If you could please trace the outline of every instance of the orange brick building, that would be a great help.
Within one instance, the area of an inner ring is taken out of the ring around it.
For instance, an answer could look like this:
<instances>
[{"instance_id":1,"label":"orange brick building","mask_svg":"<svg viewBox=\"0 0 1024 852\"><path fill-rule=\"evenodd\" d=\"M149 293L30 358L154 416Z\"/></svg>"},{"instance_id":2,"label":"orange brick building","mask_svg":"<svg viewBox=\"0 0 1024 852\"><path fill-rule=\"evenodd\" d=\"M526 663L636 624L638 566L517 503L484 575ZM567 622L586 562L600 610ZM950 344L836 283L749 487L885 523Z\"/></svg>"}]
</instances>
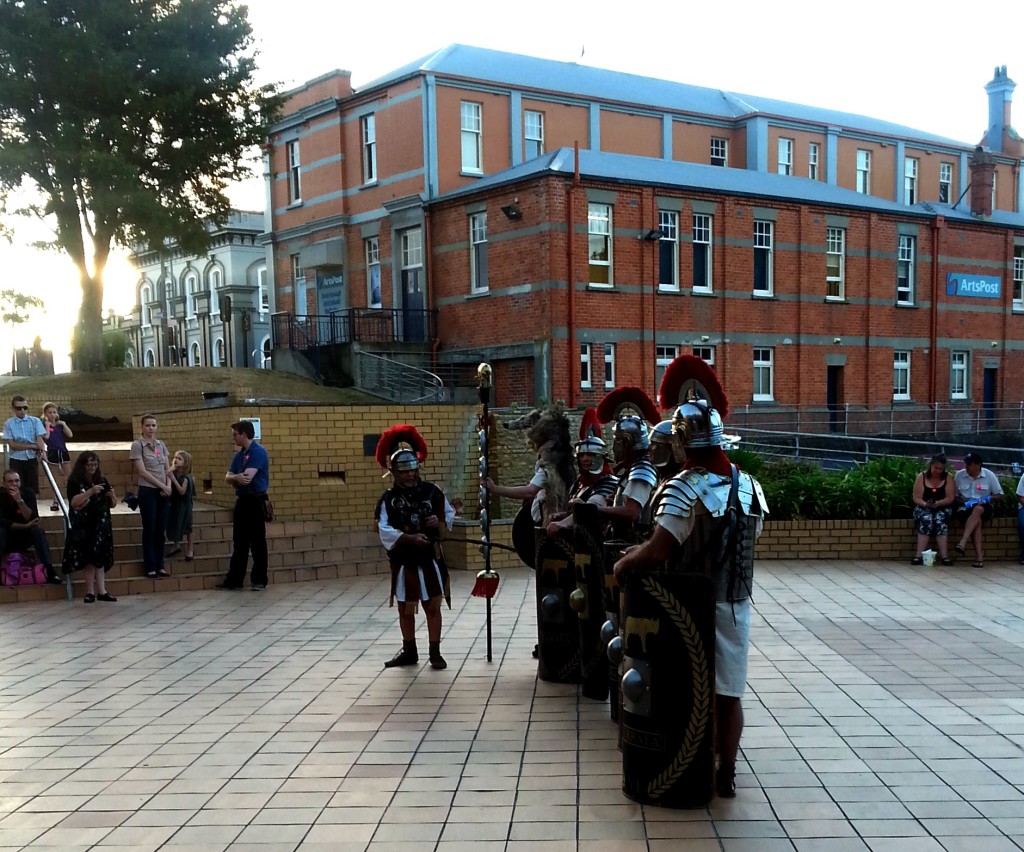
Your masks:
<instances>
[{"instance_id":1,"label":"orange brick building","mask_svg":"<svg viewBox=\"0 0 1024 852\"><path fill-rule=\"evenodd\" d=\"M331 316L352 330L376 312L388 317L396 342L422 341L433 365L493 363L498 404L550 398L588 405L612 385L637 384L653 390L665 363L684 350L712 359L734 401L753 404L910 405L963 402L1003 405L1020 398L1024 368L1024 219L1019 168L1024 149L1009 124L1013 83L1000 68L988 86L990 123L981 148L866 117L475 48L451 46L354 92L346 72L332 72L291 92L268 145L275 305L284 316Z\"/></svg>"}]
</instances>

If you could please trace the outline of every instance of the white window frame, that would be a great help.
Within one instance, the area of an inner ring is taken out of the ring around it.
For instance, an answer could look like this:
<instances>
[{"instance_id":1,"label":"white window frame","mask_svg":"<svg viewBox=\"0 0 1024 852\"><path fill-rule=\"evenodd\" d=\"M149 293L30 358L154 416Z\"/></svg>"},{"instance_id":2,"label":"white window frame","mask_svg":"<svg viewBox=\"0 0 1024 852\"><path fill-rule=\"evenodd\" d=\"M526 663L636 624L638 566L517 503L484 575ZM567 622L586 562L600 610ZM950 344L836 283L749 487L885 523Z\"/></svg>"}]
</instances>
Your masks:
<instances>
[{"instance_id":1,"label":"white window frame","mask_svg":"<svg viewBox=\"0 0 1024 852\"><path fill-rule=\"evenodd\" d=\"M184 285L185 297L186 301L185 306L185 314L188 319L196 320L197 316L195 295L198 291L199 287L199 277L195 272L191 271L185 275Z\"/></svg>"},{"instance_id":2,"label":"white window frame","mask_svg":"<svg viewBox=\"0 0 1024 852\"><path fill-rule=\"evenodd\" d=\"M403 231L401 235L401 270L406 270L423 267L423 232L421 227L415 227Z\"/></svg>"},{"instance_id":3,"label":"white window frame","mask_svg":"<svg viewBox=\"0 0 1024 852\"><path fill-rule=\"evenodd\" d=\"M894 350L893 357L893 401L909 401L911 397L910 389L911 369L911 352L907 350Z\"/></svg>"},{"instance_id":4,"label":"white window frame","mask_svg":"<svg viewBox=\"0 0 1024 852\"><path fill-rule=\"evenodd\" d=\"M580 387L583 389L592 389L592 372L591 368L592 362L592 344L588 343L580 343Z\"/></svg>"},{"instance_id":5,"label":"white window frame","mask_svg":"<svg viewBox=\"0 0 1024 852\"><path fill-rule=\"evenodd\" d=\"M916 290L916 237L909 235L898 235L896 290L896 303L900 305L914 305Z\"/></svg>"},{"instance_id":6,"label":"white window frame","mask_svg":"<svg viewBox=\"0 0 1024 852\"><path fill-rule=\"evenodd\" d=\"M461 170L464 174L483 174L482 151L482 104L463 100L460 105Z\"/></svg>"},{"instance_id":7,"label":"white window frame","mask_svg":"<svg viewBox=\"0 0 1024 852\"><path fill-rule=\"evenodd\" d=\"M778 174L787 175L793 175L793 158L794 140L786 137L779 137L778 142Z\"/></svg>"},{"instance_id":8,"label":"white window frame","mask_svg":"<svg viewBox=\"0 0 1024 852\"><path fill-rule=\"evenodd\" d=\"M544 141L544 112L532 110L526 110L524 114L524 138L525 142L524 153L527 160L541 156L545 152Z\"/></svg>"},{"instance_id":9,"label":"white window frame","mask_svg":"<svg viewBox=\"0 0 1024 852\"><path fill-rule=\"evenodd\" d=\"M155 354L153 349L150 348L146 350L144 358L144 367L155 367Z\"/></svg>"},{"instance_id":10,"label":"white window frame","mask_svg":"<svg viewBox=\"0 0 1024 852\"><path fill-rule=\"evenodd\" d=\"M217 265L208 270L207 274L208 278L208 288L210 296L210 315L212 319L218 319L220 316L220 300L219 291L222 287L223 276L221 270Z\"/></svg>"},{"instance_id":11,"label":"white window frame","mask_svg":"<svg viewBox=\"0 0 1024 852\"><path fill-rule=\"evenodd\" d=\"M904 157L904 204L911 205L917 203L918 197L918 185L919 163L918 158L912 157Z\"/></svg>"},{"instance_id":12,"label":"white window frame","mask_svg":"<svg viewBox=\"0 0 1024 852\"><path fill-rule=\"evenodd\" d=\"M713 217L709 214L694 213L693 218L692 251L693 257L693 270L692 293L713 293L713 274L712 270L713 258ZM706 255L704 279L700 284L696 279L698 266L696 262L698 251L703 251Z\"/></svg>"},{"instance_id":13,"label":"white window frame","mask_svg":"<svg viewBox=\"0 0 1024 852\"><path fill-rule=\"evenodd\" d=\"M301 157L300 144L298 139L286 141L287 175L289 205L301 204L302 200L301 179Z\"/></svg>"},{"instance_id":14,"label":"white window frame","mask_svg":"<svg viewBox=\"0 0 1024 852\"><path fill-rule=\"evenodd\" d=\"M610 204L588 203L588 282L590 287L599 288L610 288L614 286L613 269L613 210ZM595 254L592 249L596 241L603 242L605 259L595 259ZM607 280L595 280L595 270L605 270L601 276Z\"/></svg>"},{"instance_id":15,"label":"white window frame","mask_svg":"<svg viewBox=\"0 0 1024 852\"><path fill-rule=\"evenodd\" d=\"M810 142L808 149L808 177L813 180L819 180L820 144L815 142Z\"/></svg>"},{"instance_id":16,"label":"white window frame","mask_svg":"<svg viewBox=\"0 0 1024 852\"><path fill-rule=\"evenodd\" d=\"M939 165L939 194L938 199L940 203L952 203L953 164L948 162L941 162Z\"/></svg>"},{"instance_id":17,"label":"white window frame","mask_svg":"<svg viewBox=\"0 0 1024 852\"><path fill-rule=\"evenodd\" d=\"M266 335L262 340L259 347L260 361L260 369L268 369L272 367L272 348L270 335Z\"/></svg>"},{"instance_id":18,"label":"white window frame","mask_svg":"<svg viewBox=\"0 0 1024 852\"><path fill-rule=\"evenodd\" d=\"M671 210L659 210L659 228L661 235L658 243L659 255L658 269L659 283L659 290L669 292L679 292L679 213ZM671 255L668 273L668 281L663 280L662 257L666 249Z\"/></svg>"},{"instance_id":19,"label":"white window frame","mask_svg":"<svg viewBox=\"0 0 1024 852\"><path fill-rule=\"evenodd\" d=\"M710 148L709 161L712 166L728 167L728 157L729 141L727 138L715 137L711 137L710 142Z\"/></svg>"},{"instance_id":20,"label":"white window frame","mask_svg":"<svg viewBox=\"0 0 1024 852\"><path fill-rule=\"evenodd\" d=\"M223 337L219 337L215 340L213 356L214 358L214 364L211 366L218 367L226 366L226 345Z\"/></svg>"},{"instance_id":21,"label":"white window frame","mask_svg":"<svg viewBox=\"0 0 1024 852\"><path fill-rule=\"evenodd\" d=\"M715 347L712 345L694 345L691 350L691 354L704 360L708 365L713 367L715 363Z\"/></svg>"},{"instance_id":22,"label":"white window frame","mask_svg":"<svg viewBox=\"0 0 1024 852\"><path fill-rule=\"evenodd\" d=\"M257 296L259 317L264 318L270 309L270 298L269 289L267 285L267 270L266 266L260 266L256 270Z\"/></svg>"},{"instance_id":23,"label":"white window frame","mask_svg":"<svg viewBox=\"0 0 1024 852\"><path fill-rule=\"evenodd\" d=\"M993 211L997 209L996 199L997 201L997 192L998 172L993 169L992 177L991 207Z\"/></svg>"},{"instance_id":24,"label":"white window frame","mask_svg":"<svg viewBox=\"0 0 1024 852\"><path fill-rule=\"evenodd\" d=\"M615 356L616 344L611 342L607 342L603 344L604 363L604 389L612 389L616 387L615 372Z\"/></svg>"},{"instance_id":25,"label":"white window frame","mask_svg":"<svg viewBox=\"0 0 1024 852\"><path fill-rule=\"evenodd\" d=\"M856 156L856 178L855 191L862 194L871 194L871 151L866 149L858 149Z\"/></svg>"},{"instance_id":26,"label":"white window frame","mask_svg":"<svg viewBox=\"0 0 1024 852\"><path fill-rule=\"evenodd\" d=\"M950 370L950 396L952 400L966 400L968 396L968 352L964 350L951 351Z\"/></svg>"},{"instance_id":27,"label":"white window frame","mask_svg":"<svg viewBox=\"0 0 1024 852\"><path fill-rule=\"evenodd\" d=\"M846 229L838 227L826 227L826 299L838 301L845 300L845 247Z\"/></svg>"},{"instance_id":28,"label":"white window frame","mask_svg":"<svg viewBox=\"0 0 1024 852\"><path fill-rule=\"evenodd\" d=\"M367 274L366 273L367 296L367 307L374 309L382 309L383 303L379 241L379 236L372 236L364 239L364 251ZM378 300L373 299L373 290L374 278L376 278Z\"/></svg>"},{"instance_id":29,"label":"white window frame","mask_svg":"<svg viewBox=\"0 0 1024 852\"><path fill-rule=\"evenodd\" d=\"M375 113L370 113L363 116L360 121L362 143L362 180L364 185L376 183L377 179L376 139L375 126Z\"/></svg>"},{"instance_id":30,"label":"white window frame","mask_svg":"<svg viewBox=\"0 0 1024 852\"><path fill-rule=\"evenodd\" d=\"M192 343L189 349L189 358L190 366L197 367L202 367L201 350L198 342L192 342Z\"/></svg>"},{"instance_id":31,"label":"white window frame","mask_svg":"<svg viewBox=\"0 0 1024 852\"><path fill-rule=\"evenodd\" d=\"M774 222L767 220L754 220L753 239L754 262L755 268L755 280L752 284L752 290L755 295L763 297L773 296L773 246ZM756 278L756 268L759 258L758 252L762 252L766 266L766 288L760 290L755 288Z\"/></svg>"},{"instance_id":32,"label":"white window frame","mask_svg":"<svg viewBox=\"0 0 1024 852\"><path fill-rule=\"evenodd\" d=\"M770 347L753 347L753 401L774 401L774 349ZM767 379L767 392L765 388L765 379Z\"/></svg>"},{"instance_id":33,"label":"white window frame","mask_svg":"<svg viewBox=\"0 0 1024 852\"><path fill-rule=\"evenodd\" d=\"M291 264L293 288L293 314L297 318L306 318L306 281L304 268L300 264L300 253L295 253L290 256Z\"/></svg>"},{"instance_id":34,"label":"white window frame","mask_svg":"<svg viewBox=\"0 0 1024 852\"><path fill-rule=\"evenodd\" d=\"M140 323L142 328L147 328L151 327L151 312L148 304L152 300L150 287L147 283L140 288Z\"/></svg>"},{"instance_id":35,"label":"white window frame","mask_svg":"<svg viewBox=\"0 0 1024 852\"><path fill-rule=\"evenodd\" d=\"M667 368L679 355L679 345L656 345L655 350L655 387L660 387L661 382L664 372Z\"/></svg>"},{"instance_id":36,"label":"white window frame","mask_svg":"<svg viewBox=\"0 0 1024 852\"><path fill-rule=\"evenodd\" d=\"M487 257L487 212L479 212L469 215L470 271L470 292L475 294L488 292L489 287Z\"/></svg>"},{"instance_id":37,"label":"white window frame","mask_svg":"<svg viewBox=\"0 0 1024 852\"><path fill-rule=\"evenodd\" d=\"M1012 293L1012 311L1024 311L1024 245L1018 245L1014 247Z\"/></svg>"}]
</instances>

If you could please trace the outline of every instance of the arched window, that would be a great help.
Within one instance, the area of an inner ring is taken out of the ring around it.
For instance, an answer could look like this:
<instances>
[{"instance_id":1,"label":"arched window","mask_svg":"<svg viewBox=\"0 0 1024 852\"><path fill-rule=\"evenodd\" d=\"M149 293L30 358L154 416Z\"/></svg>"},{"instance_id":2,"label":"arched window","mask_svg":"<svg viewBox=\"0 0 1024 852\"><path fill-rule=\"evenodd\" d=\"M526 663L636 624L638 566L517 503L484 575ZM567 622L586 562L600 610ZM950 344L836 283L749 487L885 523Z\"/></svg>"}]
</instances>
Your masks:
<instances>
[{"instance_id":1,"label":"arched window","mask_svg":"<svg viewBox=\"0 0 1024 852\"><path fill-rule=\"evenodd\" d=\"M261 266L256 270L257 288L258 308L261 319L269 310L270 304L269 291L267 285L267 270L265 266Z\"/></svg>"},{"instance_id":2,"label":"arched window","mask_svg":"<svg viewBox=\"0 0 1024 852\"><path fill-rule=\"evenodd\" d=\"M265 336L262 342L261 348L263 357L262 358L261 368L266 369L270 369L272 365L271 350L271 340L270 336Z\"/></svg>"},{"instance_id":3,"label":"arched window","mask_svg":"<svg viewBox=\"0 0 1024 852\"><path fill-rule=\"evenodd\" d=\"M155 357L153 349L147 349L145 355L145 367L155 367Z\"/></svg>"},{"instance_id":4,"label":"arched window","mask_svg":"<svg viewBox=\"0 0 1024 852\"><path fill-rule=\"evenodd\" d=\"M128 368L132 368L135 367L135 359L134 350L130 349L126 350L124 366Z\"/></svg>"},{"instance_id":5,"label":"arched window","mask_svg":"<svg viewBox=\"0 0 1024 852\"><path fill-rule=\"evenodd\" d=\"M148 284L144 284L140 291L140 319L142 327L147 328L151 326L151 315L149 305L151 298L151 290Z\"/></svg>"},{"instance_id":6,"label":"arched window","mask_svg":"<svg viewBox=\"0 0 1024 852\"><path fill-rule=\"evenodd\" d=\"M211 318L215 318L219 317L220 311L220 301L221 295L220 291L223 283L223 277L221 269L215 266L208 271L208 279L210 295L211 309Z\"/></svg>"},{"instance_id":7,"label":"arched window","mask_svg":"<svg viewBox=\"0 0 1024 852\"><path fill-rule=\"evenodd\" d=\"M196 318L196 306L195 295L199 290L199 281L198 276L194 273L190 272L185 279L184 285L186 302L185 313L186 317L191 318Z\"/></svg>"},{"instance_id":8,"label":"arched window","mask_svg":"<svg viewBox=\"0 0 1024 852\"><path fill-rule=\"evenodd\" d=\"M225 343L223 338L218 338L215 343L215 352L214 356L215 360L213 366L226 366L226 352Z\"/></svg>"},{"instance_id":9,"label":"arched window","mask_svg":"<svg viewBox=\"0 0 1024 852\"><path fill-rule=\"evenodd\" d=\"M198 342L193 342L191 346L191 351L190 366L201 366L201 354Z\"/></svg>"}]
</instances>

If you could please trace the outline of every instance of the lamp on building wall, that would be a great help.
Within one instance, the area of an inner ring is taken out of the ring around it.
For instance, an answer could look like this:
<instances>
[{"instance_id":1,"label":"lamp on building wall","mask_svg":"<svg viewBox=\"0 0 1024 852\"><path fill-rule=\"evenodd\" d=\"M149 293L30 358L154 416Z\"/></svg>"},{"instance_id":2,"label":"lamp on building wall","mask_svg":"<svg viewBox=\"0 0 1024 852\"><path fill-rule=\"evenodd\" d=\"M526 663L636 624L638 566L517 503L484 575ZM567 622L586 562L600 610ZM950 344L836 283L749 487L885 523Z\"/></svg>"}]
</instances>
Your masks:
<instances>
[{"instance_id":1,"label":"lamp on building wall","mask_svg":"<svg viewBox=\"0 0 1024 852\"><path fill-rule=\"evenodd\" d=\"M637 238L644 241L660 241L664 235L661 229L650 229L644 234Z\"/></svg>"},{"instance_id":2,"label":"lamp on building wall","mask_svg":"<svg viewBox=\"0 0 1024 852\"><path fill-rule=\"evenodd\" d=\"M837 345L841 343L841 337L834 337L833 340L833 344Z\"/></svg>"},{"instance_id":3,"label":"lamp on building wall","mask_svg":"<svg viewBox=\"0 0 1024 852\"><path fill-rule=\"evenodd\" d=\"M522 212L517 201L513 202L500 208L503 214L511 221L522 219Z\"/></svg>"},{"instance_id":4,"label":"lamp on building wall","mask_svg":"<svg viewBox=\"0 0 1024 852\"><path fill-rule=\"evenodd\" d=\"M709 342L710 340L710 336L708 335L702 335L700 338L701 342Z\"/></svg>"}]
</instances>

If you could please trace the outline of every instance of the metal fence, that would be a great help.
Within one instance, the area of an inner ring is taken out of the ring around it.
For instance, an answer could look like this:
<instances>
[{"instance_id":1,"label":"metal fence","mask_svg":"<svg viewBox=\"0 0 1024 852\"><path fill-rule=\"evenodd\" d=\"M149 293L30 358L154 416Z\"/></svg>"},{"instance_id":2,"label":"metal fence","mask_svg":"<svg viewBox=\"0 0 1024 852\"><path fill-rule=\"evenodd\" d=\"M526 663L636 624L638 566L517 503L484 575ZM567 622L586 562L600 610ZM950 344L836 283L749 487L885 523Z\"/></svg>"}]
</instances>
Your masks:
<instances>
[{"instance_id":1,"label":"metal fence","mask_svg":"<svg viewBox=\"0 0 1024 852\"><path fill-rule=\"evenodd\" d=\"M436 335L436 311L424 310L351 308L326 315L310 315L298 317L290 313L283 312L272 315L272 337L274 347L283 347L304 352L314 347L358 342L377 343L410 342L416 343L431 341Z\"/></svg>"},{"instance_id":2,"label":"metal fence","mask_svg":"<svg viewBox=\"0 0 1024 852\"><path fill-rule=\"evenodd\" d=\"M871 407L848 404L822 407L806 406L747 405L732 408L728 422L729 429L744 428L781 432L865 436L950 436L1024 430L1024 401L999 406L943 403L931 405L912 404Z\"/></svg>"}]
</instances>

